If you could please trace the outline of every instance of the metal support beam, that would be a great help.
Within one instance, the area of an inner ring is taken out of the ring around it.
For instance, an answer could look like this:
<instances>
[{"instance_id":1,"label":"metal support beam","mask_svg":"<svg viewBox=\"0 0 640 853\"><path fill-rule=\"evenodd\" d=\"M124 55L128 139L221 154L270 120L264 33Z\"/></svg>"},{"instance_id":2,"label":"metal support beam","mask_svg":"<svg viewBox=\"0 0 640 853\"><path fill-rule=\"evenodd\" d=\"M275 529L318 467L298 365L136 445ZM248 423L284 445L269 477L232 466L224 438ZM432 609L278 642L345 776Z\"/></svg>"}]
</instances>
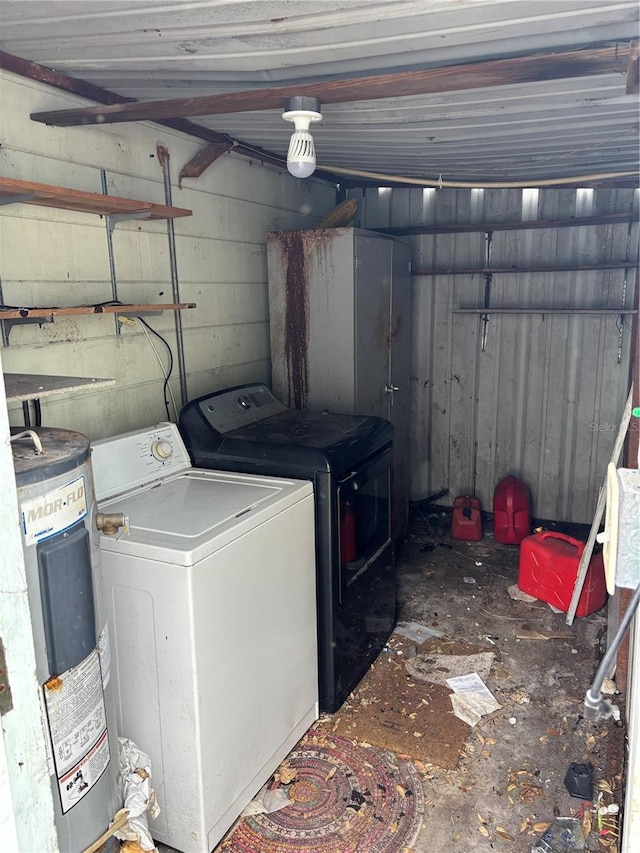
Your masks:
<instances>
[{"instance_id":1,"label":"metal support beam","mask_svg":"<svg viewBox=\"0 0 640 853\"><path fill-rule=\"evenodd\" d=\"M183 407L188 400L187 394L186 375L182 321L180 311L176 311L174 315L175 324L177 355L181 397ZM167 219L167 226L173 299L175 303L180 303L175 238L175 232L173 220ZM163 173L165 196L166 204L171 204L172 195L170 173L170 155L168 149L158 144L157 149L158 157Z\"/></svg>"},{"instance_id":2,"label":"metal support beam","mask_svg":"<svg viewBox=\"0 0 640 853\"><path fill-rule=\"evenodd\" d=\"M107 240L108 257L110 274L112 301L118 302L117 278L113 245L113 232L116 226L120 222L141 219L149 219L151 214L151 209L124 213L119 213L109 214L105 216L105 221ZM103 195L108 196L108 189L106 171L101 169L101 184ZM117 316L114 316L115 331L117 335L121 335L121 328Z\"/></svg>"}]
</instances>

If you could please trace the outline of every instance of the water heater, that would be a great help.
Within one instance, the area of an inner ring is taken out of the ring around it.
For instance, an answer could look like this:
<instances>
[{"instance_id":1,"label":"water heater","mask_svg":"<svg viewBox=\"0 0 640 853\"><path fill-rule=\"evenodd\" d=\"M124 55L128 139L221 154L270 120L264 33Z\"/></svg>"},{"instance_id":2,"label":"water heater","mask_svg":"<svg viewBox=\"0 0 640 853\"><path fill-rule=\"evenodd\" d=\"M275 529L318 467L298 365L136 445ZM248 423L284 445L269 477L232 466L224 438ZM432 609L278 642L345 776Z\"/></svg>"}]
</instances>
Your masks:
<instances>
[{"instance_id":1,"label":"water heater","mask_svg":"<svg viewBox=\"0 0 640 853\"><path fill-rule=\"evenodd\" d=\"M89 847L108 827L121 802L117 781L118 761L114 685L110 682L109 639L103 595L98 533L93 522L96 510L88 438L79 433L61 429L41 428L19 432L13 429L12 446L38 679L42 691L44 722L50 745L49 764L59 848L64 853L79 853ZM112 838L104 850L118 849L118 842Z\"/></svg>"}]
</instances>

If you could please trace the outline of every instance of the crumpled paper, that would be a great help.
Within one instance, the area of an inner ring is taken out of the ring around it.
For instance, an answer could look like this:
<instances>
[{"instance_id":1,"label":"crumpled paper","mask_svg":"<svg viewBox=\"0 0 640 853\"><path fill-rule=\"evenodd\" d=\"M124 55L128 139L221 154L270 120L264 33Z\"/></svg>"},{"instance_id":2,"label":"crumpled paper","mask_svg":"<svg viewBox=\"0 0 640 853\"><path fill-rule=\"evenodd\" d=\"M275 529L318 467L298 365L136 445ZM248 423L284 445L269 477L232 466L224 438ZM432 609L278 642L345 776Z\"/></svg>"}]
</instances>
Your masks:
<instances>
[{"instance_id":1,"label":"crumpled paper","mask_svg":"<svg viewBox=\"0 0 640 853\"><path fill-rule=\"evenodd\" d=\"M278 788L270 790L267 782L255 797L245 808L242 812L243 816L272 813L293 804L293 800L290 799L285 788Z\"/></svg>"},{"instance_id":2,"label":"crumpled paper","mask_svg":"<svg viewBox=\"0 0 640 853\"><path fill-rule=\"evenodd\" d=\"M148 826L148 817L155 818L160 812L151 783L151 764L149 756L142 752L132 740L125 738L119 738L119 783L124 802L124 807L129 813L128 821L122 828L114 833L119 840L137 842L143 851L157 851Z\"/></svg>"},{"instance_id":3,"label":"crumpled paper","mask_svg":"<svg viewBox=\"0 0 640 853\"><path fill-rule=\"evenodd\" d=\"M462 720L472 727L476 725L483 716L501 708L501 706L476 672L461 676L446 679L446 683L455 692L450 697L455 716Z\"/></svg>"}]
</instances>

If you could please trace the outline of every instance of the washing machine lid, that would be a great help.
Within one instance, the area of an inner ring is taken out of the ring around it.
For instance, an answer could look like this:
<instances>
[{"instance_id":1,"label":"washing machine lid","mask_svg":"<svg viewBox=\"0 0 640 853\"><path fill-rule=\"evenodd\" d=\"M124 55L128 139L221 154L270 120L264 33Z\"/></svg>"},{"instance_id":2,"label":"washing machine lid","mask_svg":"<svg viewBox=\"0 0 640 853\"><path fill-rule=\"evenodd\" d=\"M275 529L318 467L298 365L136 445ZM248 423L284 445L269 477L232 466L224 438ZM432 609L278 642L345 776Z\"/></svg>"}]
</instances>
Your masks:
<instances>
[{"instance_id":1,"label":"washing machine lid","mask_svg":"<svg viewBox=\"0 0 640 853\"><path fill-rule=\"evenodd\" d=\"M101 537L101 549L186 566L193 565L312 493L311 482L191 469L182 473L101 503L99 509L102 513L123 513L129 519L129 530L122 535Z\"/></svg>"}]
</instances>

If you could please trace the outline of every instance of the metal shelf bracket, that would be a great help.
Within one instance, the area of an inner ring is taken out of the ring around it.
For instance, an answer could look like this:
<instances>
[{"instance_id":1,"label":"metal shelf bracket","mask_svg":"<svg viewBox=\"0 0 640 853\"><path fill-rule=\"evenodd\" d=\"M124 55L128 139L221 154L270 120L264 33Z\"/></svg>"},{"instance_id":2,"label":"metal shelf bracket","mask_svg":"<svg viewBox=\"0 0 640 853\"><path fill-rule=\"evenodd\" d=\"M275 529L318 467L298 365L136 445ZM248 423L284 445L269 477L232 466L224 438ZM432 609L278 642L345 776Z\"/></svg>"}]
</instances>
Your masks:
<instances>
[{"instance_id":1,"label":"metal shelf bracket","mask_svg":"<svg viewBox=\"0 0 640 853\"><path fill-rule=\"evenodd\" d=\"M124 221L149 219L151 215L151 209L146 209L144 210L128 213L107 214L105 218L109 233L112 235L117 224Z\"/></svg>"},{"instance_id":2,"label":"metal shelf bracket","mask_svg":"<svg viewBox=\"0 0 640 853\"><path fill-rule=\"evenodd\" d=\"M47 317L33 317L15 318L0 320L0 324L1 328L3 347L8 348L10 344L10 334L14 326L28 324L36 324L41 325L55 322L53 316Z\"/></svg>"},{"instance_id":3,"label":"metal shelf bracket","mask_svg":"<svg viewBox=\"0 0 640 853\"><path fill-rule=\"evenodd\" d=\"M34 192L28 192L27 193L11 195L0 196L0 206L18 203L31 201L34 197Z\"/></svg>"}]
</instances>

